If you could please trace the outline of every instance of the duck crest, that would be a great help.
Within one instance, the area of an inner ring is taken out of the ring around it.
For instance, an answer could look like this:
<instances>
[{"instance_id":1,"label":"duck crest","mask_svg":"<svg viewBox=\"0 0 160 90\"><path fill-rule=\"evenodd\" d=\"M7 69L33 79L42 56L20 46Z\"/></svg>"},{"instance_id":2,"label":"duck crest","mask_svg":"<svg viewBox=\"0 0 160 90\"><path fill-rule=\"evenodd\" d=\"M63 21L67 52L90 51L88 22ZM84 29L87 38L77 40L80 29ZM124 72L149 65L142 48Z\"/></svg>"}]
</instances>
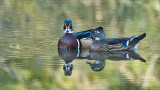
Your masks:
<instances>
[{"instance_id":1,"label":"duck crest","mask_svg":"<svg viewBox=\"0 0 160 90\"><path fill-rule=\"evenodd\" d=\"M73 35L69 33L66 33L65 35L60 38L58 44L58 48L66 48L77 49L78 47L78 43L77 38Z\"/></svg>"}]
</instances>

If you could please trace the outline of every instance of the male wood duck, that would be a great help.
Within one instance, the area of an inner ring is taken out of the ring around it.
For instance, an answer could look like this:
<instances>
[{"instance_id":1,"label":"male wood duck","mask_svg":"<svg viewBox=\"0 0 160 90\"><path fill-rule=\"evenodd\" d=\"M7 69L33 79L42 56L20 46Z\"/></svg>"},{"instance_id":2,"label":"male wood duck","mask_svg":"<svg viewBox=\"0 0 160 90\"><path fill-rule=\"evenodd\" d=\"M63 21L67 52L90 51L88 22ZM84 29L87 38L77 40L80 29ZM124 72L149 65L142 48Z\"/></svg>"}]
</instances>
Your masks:
<instances>
[{"instance_id":1,"label":"male wood duck","mask_svg":"<svg viewBox=\"0 0 160 90\"><path fill-rule=\"evenodd\" d=\"M84 31L73 33L71 32L73 32L72 21L70 20L65 20L64 23L63 30L64 28L65 35L60 38L58 44L58 48L68 48L72 49L83 48L88 48L89 46L92 42L93 41L88 39L84 40L83 38L87 38L92 32L96 30L97 31L101 30L102 29L104 28L100 27L95 28L97 29L92 29Z\"/></svg>"},{"instance_id":2,"label":"male wood duck","mask_svg":"<svg viewBox=\"0 0 160 90\"><path fill-rule=\"evenodd\" d=\"M136 49L139 43L146 35L146 33L143 33L143 34L139 36L135 36L122 38L113 38L105 39L105 35L103 30L98 30L100 31L95 30L95 31L91 33L89 37L90 37L94 40L90 45L90 50L95 51L108 51L123 50L131 50Z\"/></svg>"}]
</instances>

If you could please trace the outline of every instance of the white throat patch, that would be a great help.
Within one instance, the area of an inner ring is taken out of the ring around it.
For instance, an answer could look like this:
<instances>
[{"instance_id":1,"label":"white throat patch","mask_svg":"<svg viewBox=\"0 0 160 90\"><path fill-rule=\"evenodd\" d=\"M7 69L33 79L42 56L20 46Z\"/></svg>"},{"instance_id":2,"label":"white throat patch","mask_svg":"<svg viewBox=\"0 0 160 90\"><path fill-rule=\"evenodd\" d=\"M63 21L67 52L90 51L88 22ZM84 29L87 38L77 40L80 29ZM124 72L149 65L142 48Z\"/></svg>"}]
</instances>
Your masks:
<instances>
[{"instance_id":1,"label":"white throat patch","mask_svg":"<svg viewBox=\"0 0 160 90\"><path fill-rule=\"evenodd\" d=\"M99 37L95 37L95 40L100 40L100 38Z\"/></svg>"},{"instance_id":2,"label":"white throat patch","mask_svg":"<svg viewBox=\"0 0 160 90\"><path fill-rule=\"evenodd\" d=\"M64 33L72 33L73 32L72 29L64 29Z\"/></svg>"}]
</instances>

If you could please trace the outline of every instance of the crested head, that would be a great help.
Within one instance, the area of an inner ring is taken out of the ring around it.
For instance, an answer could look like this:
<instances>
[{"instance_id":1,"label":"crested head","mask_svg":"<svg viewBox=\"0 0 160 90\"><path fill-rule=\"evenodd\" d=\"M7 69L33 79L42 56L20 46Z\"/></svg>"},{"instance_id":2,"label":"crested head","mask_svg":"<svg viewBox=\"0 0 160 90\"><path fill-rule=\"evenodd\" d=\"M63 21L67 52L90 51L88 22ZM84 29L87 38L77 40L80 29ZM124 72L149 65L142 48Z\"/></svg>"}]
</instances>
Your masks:
<instances>
[{"instance_id":1,"label":"crested head","mask_svg":"<svg viewBox=\"0 0 160 90\"><path fill-rule=\"evenodd\" d=\"M103 30L103 27L99 26L101 27L97 27L96 29L92 30L92 34L91 32L90 36L87 37L90 38L94 40L100 40L105 39L105 34Z\"/></svg>"},{"instance_id":2,"label":"crested head","mask_svg":"<svg viewBox=\"0 0 160 90\"><path fill-rule=\"evenodd\" d=\"M68 25L72 23L72 21L70 20L66 20L65 19L64 24Z\"/></svg>"},{"instance_id":3,"label":"crested head","mask_svg":"<svg viewBox=\"0 0 160 90\"><path fill-rule=\"evenodd\" d=\"M65 76L71 76L72 74L73 66L72 62L68 63L65 63L63 67L64 72Z\"/></svg>"},{"instance_id":4,"label":"crested head","mask_svg":"<svg viewBox=\"0 0 160 90\"><path fill-rule=\"evenodd\" d=\"M72 21L70 20L66 20L65 19L63 28L65 33L72 33L73 30L72 25Z\"/></svg>"}]
</instances>

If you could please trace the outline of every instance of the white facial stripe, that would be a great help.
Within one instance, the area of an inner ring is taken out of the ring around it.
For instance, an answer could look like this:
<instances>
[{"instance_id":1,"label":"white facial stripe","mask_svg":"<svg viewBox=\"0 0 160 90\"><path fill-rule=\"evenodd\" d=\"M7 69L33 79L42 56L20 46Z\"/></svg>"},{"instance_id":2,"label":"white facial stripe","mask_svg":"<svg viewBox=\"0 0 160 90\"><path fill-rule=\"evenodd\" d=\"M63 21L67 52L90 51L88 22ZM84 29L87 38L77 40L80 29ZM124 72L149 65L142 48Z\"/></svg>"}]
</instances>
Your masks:
<instances>
[{"instance_id":1,"label":"white facial stripe","mask_svg":"<svg viewBox=\"0 0 160 90\"><path fill-rule=\"evenodd\" d=\"M95 37L95 40L100 40L100 38L99 37Z\"/></svg>"},{"instance_id":2,"label":"white facial stripe","mask_svg":"<svg viewBox=\"0 0 160 90\"><path fill-rule=\"evenodd\" d=\"M64 32L67 33L72 33L73 30L68 27L65 29L64 28Z\"/></svg>"},{"instance_id":3,"label":"white facial stripe","mask_svg":"<svg viewBox=\"0 0 160 90\"><path fill-rule=\"evenodd\" d=\"M97 33L100 33L98 30Z\"/></svg>"}]
</instances>

